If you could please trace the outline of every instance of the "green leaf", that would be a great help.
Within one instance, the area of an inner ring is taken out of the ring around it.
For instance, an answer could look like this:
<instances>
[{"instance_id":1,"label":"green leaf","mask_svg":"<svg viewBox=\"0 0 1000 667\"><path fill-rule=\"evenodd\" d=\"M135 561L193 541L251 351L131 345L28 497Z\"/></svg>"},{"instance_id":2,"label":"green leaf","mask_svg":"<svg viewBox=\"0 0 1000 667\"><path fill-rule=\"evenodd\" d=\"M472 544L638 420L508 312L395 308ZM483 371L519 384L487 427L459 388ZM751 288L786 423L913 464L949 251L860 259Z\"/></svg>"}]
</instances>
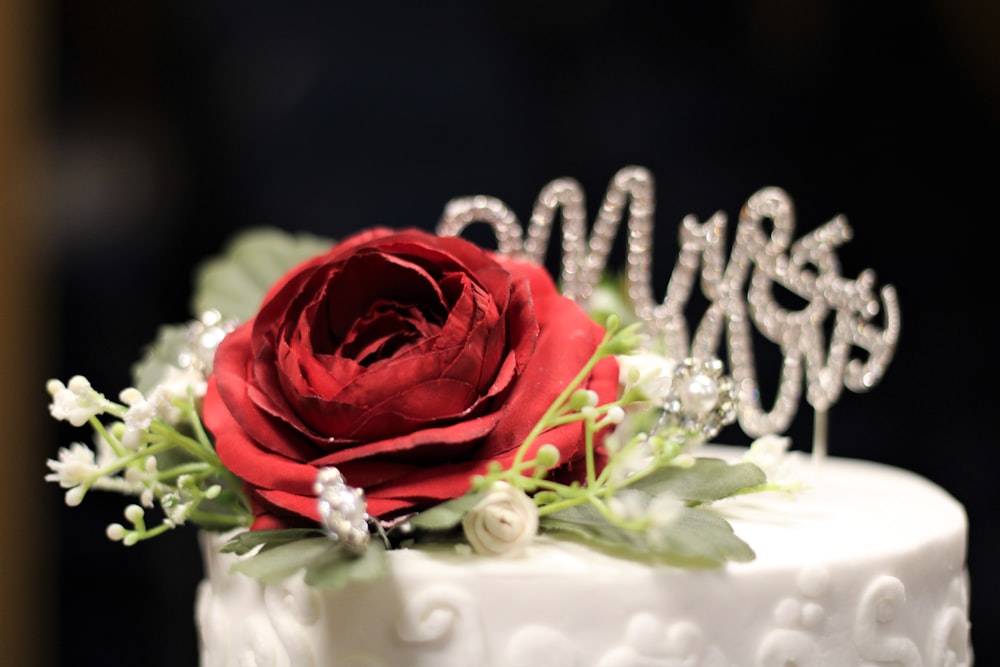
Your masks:
<instances>
[{"instance_id":1,"label":"green leaf","mask_svg":"<svg viewBox=\"0 0 1000 667\"><path fill-rule=\"evenodd\" d=\"M132 366L133 385L147 396L165 376L168 367L177 367L179 356L182 350L189 346L186 325L172 324L159 327L156 338L144 351L143 357Z\"/></svg>"},{"instance_id":2,"label":"green leaf","mask_svg":"<svg viewBox=\"0 0 1000 667\"><path fill-rule=\"evenodd\" d=\"M345 557L333 541L325 537L314 537L294 541L267 549L239 561L232 566L232 570L260 580L268 584L279 583L301 569Z\"/></svg>"},{"instance_id":3,"label":"green leaf","mask_svg":"<svg viewBox=\"0 0 1000 667\"><path fill-rule=\"evenodd\" d=\"M611 523L591 504L585 503L566 508L539 518L539 527L544 530L567 532L585 540L595 542L606 547L625 548L638 552L642 550L646 541L643 534L638 531L623 529Z\"/></svg>"},{"instance_id":4,"label":"green leaf","mask_svg":"<svg viewBox=\"0 0 1000 667\"><path fill-rule=\"evenodd\" d=\"M625 529L610 523L591 505L578 505L541 518L540 525L544 530L564 532L575 536L582 541L620 556L625 555L635 558L645 558L685 567L718 567L729 561L743 562L752 560L755 556L751 548L735 534L730 523L705 508L682 508L671 524L657 533L657 539L651 540L646 532Z\"/></svg>"},{"instance_id":5,"label":"green leaf","mask_svg":"<svg viewBox=\"0 0 1000 667\"><path fill-rule=\"evenodd\" d=\"M388 574L388 566L385 549L381 541L373 541L361 555L355 555L347 552L326 536L297 539L274 546L242 559L232 566L231 570L257 579L267 584L279 583L299 571L304 571L305 582L310 585L330 589L337 589L353 581L369 581ZM273 531L290 533L296 531Z\"/></svg>"},{"instance_id":6,"label":"green leaf","mask_svg":"<svg viewBox=\"0 0 1000 667\"><path fill-rule=\"evenodd\" d=\"M745 490L766 484L766 474L758 467L750 462L731 463L715 458L697 458L693 466L686 468L671 466L661 468L631 484L630 488L641 490L653 495L668 493L683 500L699 503L710 502L735 495Z\"/></svg>"},{"instance_id":7,"label":"green leaf","mask_svg":"<svg viewBox=\"0 0 1000 667\"><path fill-rule=\"evenodd\" d=\"M283 275L300 263L330 249L335 243L331 240L307 234L293 234L274 228L259 228L246 231L235 237L221 256L203 263L196 273L192 308L196 315L212 309L218 310L224 318L246 321L255 315L265 294Z\"/></svg>"},{"instance_id":8,"label":"green leaf","mask_svg":"<svg viewBox=\"0 0 1000 667\"><path fill-rule=\"evenodd\" d=\"M242 531L229 540L220 550L225 553L235 553L239 555L245 554L260 546L265 550L302 539L320 536L324 535L321 530L313 528L301 528L297 529L255 530Z\"/></svg>"},{"instance_id":9,"label":"green leaf","mask_svg":"<svg viewBox=\"0 0 1000 667\"><path fill-rule=\"evenodd\" d=\"M351 582L360 582L376 580L388 574L389 567L386 549L381 541L373 541L362 555L342 557L337 559L324 562L318 562L306 570L305 580L307 584L326 589L338 589Z\"/></svg>"},{"instance_id":10,"label":"green leaf","mask_svg":"<svg viewBox=\"0 0 1000 667\"><path fill-rule=\"evenodd\" d=\"M666 533L666 542L661 548L670 558L682 563L692 563L721 564L726 561L748 562L755 558L754 552L743 540L736 536L730 524L723 518L705 508L684 508Z\"/></svg>"},{"instance_id":11,"label":"green leaf","mask_svg":"<svg viewBox=\"0 0 1000 667\"><path fill-rule=\"evenodd\" d=\"M481 498L483 494L475 493L468 493L457 498L444 502L414 516L407 521L413 529L420 531L429 531L433 532L450 530L458 526L461 522L463 515L475 505Z\"/></svg>"}]
</instances>

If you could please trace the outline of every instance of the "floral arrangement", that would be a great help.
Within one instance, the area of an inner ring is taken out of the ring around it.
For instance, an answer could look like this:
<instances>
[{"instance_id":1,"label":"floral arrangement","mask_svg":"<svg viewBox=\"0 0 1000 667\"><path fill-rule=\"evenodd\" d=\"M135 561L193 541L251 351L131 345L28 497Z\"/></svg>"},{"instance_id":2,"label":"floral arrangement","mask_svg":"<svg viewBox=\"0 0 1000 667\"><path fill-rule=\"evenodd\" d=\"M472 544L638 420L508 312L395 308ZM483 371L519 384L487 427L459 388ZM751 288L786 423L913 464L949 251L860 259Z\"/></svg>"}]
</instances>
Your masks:
<instances>
[{"instance_id":1,"label":"floral arrangement","mask_svg":"<svg viewBox=\"0 0 1000 667\"><path fill-rule=\"evenodd\" d=\"M510 556L521 552L540 531L632 556L699 568L753 559L753 552L708 505L721 498L776 487L752 460L733 462L695 456L695 448L736 418L732 384L717 361L669 360L646 339L640 322L630 321L612 285L604 285L588 311L564 295L542 266L480 248L467 240L414 230L373 229L336 241L269 230L248 231L198 272L193 307L200 317L186 324L165 326L134 368L134 384L110 400L81 376L48 382L51 416L94 431L92 445L75 442L49 461L47 479L64 487L66 504L78 505L91 490L114 491L136 498L106 535L129 546L185 524L232 534L224 549L246 555L237 566L247 574L272 582L304 568L309 582L328 587L385 572L387 551L449 540L485 555Z\"/></svg>"}]
</instances>

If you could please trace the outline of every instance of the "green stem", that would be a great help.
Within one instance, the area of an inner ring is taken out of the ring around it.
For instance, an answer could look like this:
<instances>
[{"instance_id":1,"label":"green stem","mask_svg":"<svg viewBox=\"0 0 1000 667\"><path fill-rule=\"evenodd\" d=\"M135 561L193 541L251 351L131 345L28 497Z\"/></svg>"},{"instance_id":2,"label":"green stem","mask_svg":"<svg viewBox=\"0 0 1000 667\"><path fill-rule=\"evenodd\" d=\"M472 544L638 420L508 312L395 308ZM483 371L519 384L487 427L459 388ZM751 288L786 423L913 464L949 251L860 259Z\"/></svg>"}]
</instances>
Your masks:
<instances>
[{"instance_id":1,"label":"green stem","mask_svg":"<svg viewBox=\"0 0 1000 667\"><path fill-rule=\"evenodd\" d=\"M596 481L596 468L594 446L594 435L596 427L593 417L588 417L584 423L585 452L586 462L587 485L592 487Z\"/></svg>"},{"instance_id":2,"label":"green stem","mask_svg":"<svg viewBox=\"0 0 1000 667\"><path fill-rule=\"evenodd\" d=\"M213 474L215 470L209 463L197 461L199 462L191 462L180 464L168 469L159 471L156 477L158 481L162 481L174 479L186 474L193 475Z\"/></svg>"},{"instance_id":3,"label":"green stem","mask_svg":"<svg viewBox=\"0 0 1000 667\"><path fill-rule=\"evenodd\" d=\"M101 468L98 472L91 476L91 480L96 480L102 477L110 476L126 468L135 462L143 460L149 456L157 454L166 451L171 448L170 442L160 442L162 443L152 444L138 451L124 455L116 460L113 464Z\"/></svg>"},{"instance_id":4,"label":"green stem","mask_svg":"<svg viewBox=\"0 0 1000 667\"><path fill-rule=\"evenodd\" d=\"M543 432L549 428L571 396L590 374L596 364L606 356L605 348L612 335L610 331L606 331L602 340L595 352L571 381L558 396L531 430L520 446L515 456L514 463L516 465L523 461L529 447Z\"/></svg>"},{"instance_id":5,"label":"green stem","mask_svg":"<svg viewBox=\"0 0 1000 667\"><path fill-rule=\"evenodd\" d=\"M164 523L162 523L157 526L149 530L135 531L139 541L153 538L166 532L172 529L171 525Z\"/></svg>"},{"instance_id":6,"label":"green stem","mask_svg":"<svg viewBox=\"0 0 1000 667\"><path fill-rule=\"evenodd\" d=\"M193 522L199 524L209 524L214 526L229 527L240 527L248 524L249 514L238 515L208 512L204 512L197 510L193 510L188 513L188 518Z\"/></svg>"},{"instance_id":7,"label":"green stem","mask_svg":"<svg viewBox=\"0 0 1000 667\"><path fill-rule=\"evenodd\" d=\"M121 457L126 456L126 451L118 439L109 432L102 421L96 416L92 416L89 420L90 425L98 435L107 442L116 456Z\"/></svg>"},{"instance_id":8,"label":"green stem","mask_svg":"<svg viewBox=\"0 0 1000 667\"><path fill-rule=\"evenodd\" d=\"M171 442L185 451L195 458L205 462L217 469L223 468L221 461L213 450L204 448L198 440L182 434L160 419L156 419L150 427L151 441L164 442Z\"/></svg>"}]
</instances>

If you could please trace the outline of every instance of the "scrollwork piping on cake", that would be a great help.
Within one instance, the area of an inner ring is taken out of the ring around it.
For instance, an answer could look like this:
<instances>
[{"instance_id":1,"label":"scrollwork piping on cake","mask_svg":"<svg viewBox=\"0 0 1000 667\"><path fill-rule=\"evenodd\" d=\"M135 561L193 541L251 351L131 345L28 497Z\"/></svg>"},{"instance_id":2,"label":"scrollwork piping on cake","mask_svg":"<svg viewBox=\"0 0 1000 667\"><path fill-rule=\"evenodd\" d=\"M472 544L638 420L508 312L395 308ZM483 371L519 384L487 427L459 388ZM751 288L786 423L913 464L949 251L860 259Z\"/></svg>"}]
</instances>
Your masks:
<instances>
[{"instance_id":1,"label":"scrollwork piping on cake","mask_svg":"<svg viewBox=\"0 0 1000 667\"><path fill-rule=\"evenodd\" d=\"M733 662L729 661L719 648L708 644L705 633L698 624L688 620L680 620L667 625L664 621L649 613L637 613L629 620L623 645L610 650L598 660L595 667L673 667L678 664L693 667L733 667Z\"/></svg>"},{"instance_id":2,"label":"scrollwork piping on cake","mask_svg":"<svg viewBox=\"0 0 1000 667\"><path fill-rule=\"evenodd\" d=\"M529 665L545 665L545 667L580 667L579 651L572 640L563 633L553 628L537 624L523 626L515 632L507 646L502 664L505 667L521 667Z\"/></svg>"},{"instance_id":3,"label":"scrollwork piping on cake","mask_svg":"<svg viewBox=\"0 0 1000 667\"><path fill-rule=\"evenodd\" d=\"M802 569L796 577L796 585L802 598L792 596L781 599L775 607L773 614L775 623L779 626L767 633L758 647L756 662L757 667L812 667L820 664L820 654L814 635L824 621L826 614L825 609L816 599L825 593L829 587L830 575L828 570L821 566L810 566Z\"/></svg>"},{"instance_id":4,"label":"scrollwork piping on cake","mask_svg":"<svg viewBox=\"0 0 1000 667\"><path fill-rule=\"evenodd\" d=\"M928 635L928 655L932 667L970 667L972 660L970 645L970 625L968 617L968 589L967 574L964 572L954 578L949 587L947 606L934 617L932 627Z\"/></svg>"},{"instance_id":5,"label":"scrollwork piping on cake","mask_svg":"<svg viewBox=\"0 0 1000 667\"><path fill-rule=\"evenodd\" d=\"M424 644L438 642L445 646L450 640L455 652L461 654L461 664L488 666L488 660L485 634L480 613L471 596L460 588L446 585L431 585L417 592L405 601L395 626L398 637L404 642Z\"/></svg>"},{"instance_id":6,"label":"scrollwork piping on cake","mask_svg":"<svg viewBox=\"0 0 1000 667\"><path fill-rule=\"evenodd\" d=\"M272 627L280 642L286 649L289 664L293 667L316 665L318 661L309 641L310 630L318 625L322 616L319 592L305 583L300 576L291 579L282 584L266 586L263 591L264 607Z\"/></svg>"},{"instance_id":7,"label":"scrollwork piping on cake","mask_svg":"<svg viewBox=\"0 0 1000 667\"><path fill-rule=\"evenodd\" d=\"M781 629L775 629L768 633L759 646L755 663L756 667L817 667L821 664L818 649L814 641L806 634L797 630Z\"/></svg>"},{"instance_id":8,"label":"scrollwork piping on cake","mask_svg":"<svg viewBox=\"0 0 1000 667\"><path fill-rule=\"evenodd\" d=\"M917 645L907 637L889 634L888 626L896 617L898 612L906 600L905 586L898 578L888 575L881 575L871 582L861 596L854 625L854 641L861 657L879 664L898 664L904 667L923 667L923 661Z\"/></svg>"}]
</instances>

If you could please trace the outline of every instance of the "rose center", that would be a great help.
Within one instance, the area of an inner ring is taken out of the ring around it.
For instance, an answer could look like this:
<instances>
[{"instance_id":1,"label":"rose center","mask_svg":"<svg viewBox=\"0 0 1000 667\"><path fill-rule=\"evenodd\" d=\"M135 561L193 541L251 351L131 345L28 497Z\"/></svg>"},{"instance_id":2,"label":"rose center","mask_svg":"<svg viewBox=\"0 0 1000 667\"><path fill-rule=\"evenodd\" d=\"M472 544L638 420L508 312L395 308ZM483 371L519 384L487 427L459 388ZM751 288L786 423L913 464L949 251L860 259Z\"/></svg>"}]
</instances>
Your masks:
<instances>
[{"instance_id":1,"label":"rose center","mask_svg":"<svg viewBox=\"0 0 1000 667\"><path fill-rule=\"evenodd\" d=\"M379 301L367 312L356 320L341 343L338 355L352 359L361 365L368 366L380 360L393 357L416 342L427 340L440 331L441 325L437 318L429 319L423 310L415 306Z\"/></svg>"}]
</instances>

